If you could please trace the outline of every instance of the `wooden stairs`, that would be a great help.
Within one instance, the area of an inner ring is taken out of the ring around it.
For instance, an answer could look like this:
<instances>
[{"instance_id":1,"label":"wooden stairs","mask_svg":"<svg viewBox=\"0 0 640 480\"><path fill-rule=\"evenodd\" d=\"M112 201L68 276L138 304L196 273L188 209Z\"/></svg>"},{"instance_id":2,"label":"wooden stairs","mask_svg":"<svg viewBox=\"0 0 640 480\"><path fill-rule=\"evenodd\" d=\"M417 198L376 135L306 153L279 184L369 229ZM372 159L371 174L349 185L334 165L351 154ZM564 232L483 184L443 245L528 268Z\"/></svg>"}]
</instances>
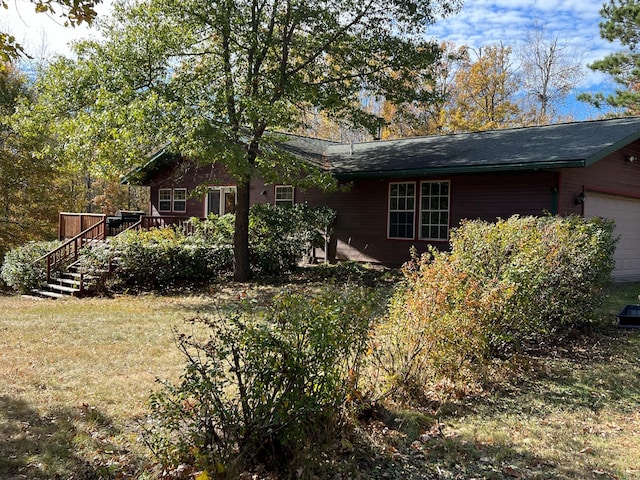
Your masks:
<instances>
[{"instance_id":1,"label":"wooden stairs","mask_svg":"<svg viewBox=\"0 0 640 480\"><path fill-rule=\"evenodd\" d=\"M56 299L70 297L80 297L90 293L93 281L96 278L80 272L78 262L67 267L66 271L53 274L48 280L32 291L32 294L41 297Z\"/></svg>"},{"instance_id":2,"label":"wooden stairs","mask_svg":"<svg viewBox=\"0 0 640 480\"><path fill-rule=\"evenodd\" d=\"M80 297L91 293L92 288L100 277L83 273L81 267L82 248L94 244L105 242L107 238L107 230L104 216L96 223L87 228L54 250L43 256L34 262L41 265L46 273L44 282L30 293L39 297L55 299L73 296ZM137 227L139 222L131 226Z\"/></svg>"}]
</instances>

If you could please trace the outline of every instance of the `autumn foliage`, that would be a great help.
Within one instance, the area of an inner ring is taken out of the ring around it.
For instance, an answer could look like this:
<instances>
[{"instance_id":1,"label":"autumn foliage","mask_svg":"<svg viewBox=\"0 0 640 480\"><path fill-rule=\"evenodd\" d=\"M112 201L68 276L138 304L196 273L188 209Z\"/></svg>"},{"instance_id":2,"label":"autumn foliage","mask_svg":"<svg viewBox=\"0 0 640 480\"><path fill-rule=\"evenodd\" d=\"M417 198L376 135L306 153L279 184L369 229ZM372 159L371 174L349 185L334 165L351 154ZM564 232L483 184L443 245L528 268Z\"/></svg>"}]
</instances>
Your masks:
<instances>
[{"instance_id":1,"label":"autumn foliage","mask_svg":"<svg viewBox=\"0 0 640 480\"><path fill-rule=\"evenodd\" d=\"M385 374L378 387L382 395L399 393L411 395L423 393L426 385L445 380L454 383L482 382L488 365L495 359L507 359L530 346L551 341L591 319L611 275L615 242L612 222L596 219L515 217L492 224L481 221L466 221L452 233L450 253L432 251L419 257L404 266L404 284L393 297L388 314L373 333L372 362Z\"/></svg>"}]
</instances>

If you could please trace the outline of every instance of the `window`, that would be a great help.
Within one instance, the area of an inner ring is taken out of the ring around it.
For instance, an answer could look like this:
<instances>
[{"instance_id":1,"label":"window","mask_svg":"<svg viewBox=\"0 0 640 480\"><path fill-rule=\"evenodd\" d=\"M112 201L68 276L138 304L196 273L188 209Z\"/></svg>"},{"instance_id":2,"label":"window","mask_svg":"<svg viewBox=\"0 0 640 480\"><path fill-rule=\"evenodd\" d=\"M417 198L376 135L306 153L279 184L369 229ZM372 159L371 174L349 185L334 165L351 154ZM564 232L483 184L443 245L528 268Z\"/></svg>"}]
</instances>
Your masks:
<instances>
[{"instance_id":1,"label":"window","mask_svg":"<svg viewBox=\"0 0 640 480\"><path fill-rule=\"evenodd\" d=\"M187 190L184 188L177 188L173 190L173 212L186 212L186 208Z\"/></svg>"},{"instance_id":2,"label":"window","mask_svg":"<svg viewBox=\"0 0 640 480\"><path fill-rule=\"evenodd\" d=\"M187 188L178 188L174 189L168 188L161 188L159 191L159 195L158 210L161 212L186 212Z\"/></svg>"},{"instance_id":3,"label":"window","mask_svg":"<svg viewBox=\"0 0 640 480\"><path fill-rule=\"evenodd\" d=\"M161 212L167 212L171 211L172 194L172 190L169 188L160 188L159 191L159 197L158 210Z\"/></svg>"},{"instance_id":4,"label":"window","mask_svg":"<svg viewBox=\"0 0 640 480\"><path fill-rule=\"evenodd\" d=\"M289 185L282 185L278 186L275 186L275 206L292 206L294 203L294 187Z\"/></svg>"},{"instance_id":5,"label":"window","mask_svg":"<svg viewBox=\"0 0 640 480\"><path fill-rule=\"evenodd\" d=\"M221 216L230 213L235 213L236 197L236 186L225 186L223 187L210 187L205 200L206 217L211 214Z\"/></svg>"},{"instance_id":6,"label":"window","mask_svg":"<svg viewBox=\"0 0 640 480\"><path fill-rule=\"evenodd\" d=\"M413 239L415 235L414 225L415 209L415 183L390 183L389 190L389 215L388 234L389 238L408 239Z\"/></svg>"},{"instance_id":7,"label":"window","mask_svg":"<svg viewBox=\"0 0 640 480\"><path fill-rule=\"evenodd\" d=\"M448 181L437 181L433 182L421 182L420 201L420 239L425 240L448 240L449 226L449 194L450 186Z\"/></svg>"}]
</instances>

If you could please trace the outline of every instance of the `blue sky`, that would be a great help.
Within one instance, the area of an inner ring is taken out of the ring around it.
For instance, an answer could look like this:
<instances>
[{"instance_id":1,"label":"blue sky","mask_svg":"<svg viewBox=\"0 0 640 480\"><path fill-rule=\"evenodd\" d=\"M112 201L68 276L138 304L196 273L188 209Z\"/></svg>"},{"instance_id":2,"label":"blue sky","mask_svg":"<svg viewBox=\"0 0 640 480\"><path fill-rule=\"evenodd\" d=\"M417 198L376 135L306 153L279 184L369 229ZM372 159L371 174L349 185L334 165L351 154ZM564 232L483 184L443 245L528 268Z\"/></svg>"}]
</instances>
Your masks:
<instances>
[{"instance_id":1,"label":"blue sky","mask_svg":"<svg viewBox=\"0 0 640 480\"><path fill-rule=\"evenodd\" d=\"M558 38L560 43L567 43L583 53L585 65L610 53L620 47L600 38L598 24L601 20L600 13L604 0L467 0L459 13L448 18L438 20L429 30L429 35L435 39L452 41L457 45L467 45L474 48L500 42L515 48L525 40L527 31L537 22L544 27L545 34L551 38ZM59 20L40 14L33 13L33 5L26 0L11 0L9 9L0 12L0 28L14 34L29 50L37 55L43 52L49 55L56 53L69 54L67 44L72 40L95 35L95 31L86 27L64 28ZM609 78L587 70L587 75L579 88L580 91L606 91L612 88ZM569 102L568 107L578 119L595 116L598 112L581 103ZM107 0L104 5L99 6L99 13L107 12L111 0Z\"/></svg>"},{"instance_id":2,"label":"blue sky","mask_svg":"<svg viewBox=\"0 0 640 480\"><path fill-rule=\"evenodd\" d=\"M586 75L577 92L588 92L609 91L614 88L611 80L606 76L586 68L588 64L616 50L621 49L620 45L603 40L599 32L600 12L605 0L467 0L459 13L436 23L429 31L434 38L449 40L458 45L466 45L476 48L490 44L500 42L516 48L524 42L528 31L537 23L544 28L545 36L551 39L557 38L560 44L567 44L583 57ZM564 111L573 113L577 119L585 119L598 115L598 111L581 102L574 101L569 97Z\"/></svg>"}]
</instances>

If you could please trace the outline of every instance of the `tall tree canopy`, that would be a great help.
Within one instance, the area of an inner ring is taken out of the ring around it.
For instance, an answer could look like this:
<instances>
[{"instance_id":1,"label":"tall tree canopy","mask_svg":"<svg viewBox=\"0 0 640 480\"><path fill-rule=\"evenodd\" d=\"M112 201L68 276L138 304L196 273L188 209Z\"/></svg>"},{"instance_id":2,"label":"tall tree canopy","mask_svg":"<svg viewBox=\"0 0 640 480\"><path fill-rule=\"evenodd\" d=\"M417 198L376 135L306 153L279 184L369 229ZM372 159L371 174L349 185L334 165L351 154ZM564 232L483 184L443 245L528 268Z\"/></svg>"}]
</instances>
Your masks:
<instances>
[{"instance_id":1,"label":"tall tree canopy","mask_svg":"<svg viewBox=\"0 0 640 480\"><path fill-rule=\"evenodd\" d=\"M611 94L598 93L594 95L584 94L578 97L593 104L599 108L606 107L621 108L634 115L640 114L640 53L638 49L640 40L640 3L636 0L611 0L604 5L600 12L604 20L600 24L600 33L602 37L612 42L619 41L626 49L608 55L588 66L592 69L611 75L615 82L622 87Z\"/></svg>"},{"instance_id":2,"label":"tall tree canopy","mask_svg":"<svg viewBox=\"0 0 640 480\"><path fill-rule=\"evenodd\" d=\"M452 132L479 131L511 127L522 123L521 110L515 98L520 85L515 70L510 60L511 48L500 44L494 44L475 51L467 50L465 57L455 74L447 109L447 117L443 128Z\"/></svg>"},{"instance_id":3,"label":"tall tree canopy","mask_svg":"<svg viewBox=\"0 0 640 480\"><path fill-rule=\"evenodd\" d=\"M243 281L249 277L248 232L249 182L257 174L267 179L309 176L303 165L277 148L278 137L268 132L298 127L302 112L315 108L334 118L346 119L356 126L378 129L379 118L363 109L360 100L364 92L371 97L386 98L397 104L431 99L432 91L415 86L425 84L424 72L441 57L438 45L425 39L425 29L441 15L451 14L459 7L459 0L150 0L114 6L114 18L103 25L104 42L87 42L76 46L77 60L60 59L52 65L39 82L39 105L32 107L30 114L65 140L59 155L90 160L106 169L122 170L144 161L142 154L162 144L203 163L222 162L237 181L237 197L235 235L235 278Z\"/></svg>"},{"instance_id":4,"label":"tall tree canopy","mask_svg":"<svg viewBox=\"0 0 640 480\"><path fill-rule=\"evenodd\" d=\"M521 62L520 71L522 82L522 87L526 95L527 109L531 118L529 122L536 125L547 124L558 120L558 109L570 93L584 77L584 68L582 64L583 55L570 45L556 38L548 38L545 34L544 28L538 24L534 24L533 28L528 31L524 45L518 50L518 56Z\"/></svg>"},{"instance_id":5,"label":"tall tree canopy","mask_svg":"<svg viewBox=\"0 0 640 480\"><path fill-rule=\"evenodd\" d=\"M47 139L36 131L33 135L23 136L18 134L14 127L14 113L20 103L30 96L26 77L12 63L1 63L0 68L0 261L8 248L21 244L29 240L37 240L53 236L57 219L57 208L67 206L64 202L68 190L52 159L37 158L31 153L41 149Z\"/></svg>"}]
</instances>

